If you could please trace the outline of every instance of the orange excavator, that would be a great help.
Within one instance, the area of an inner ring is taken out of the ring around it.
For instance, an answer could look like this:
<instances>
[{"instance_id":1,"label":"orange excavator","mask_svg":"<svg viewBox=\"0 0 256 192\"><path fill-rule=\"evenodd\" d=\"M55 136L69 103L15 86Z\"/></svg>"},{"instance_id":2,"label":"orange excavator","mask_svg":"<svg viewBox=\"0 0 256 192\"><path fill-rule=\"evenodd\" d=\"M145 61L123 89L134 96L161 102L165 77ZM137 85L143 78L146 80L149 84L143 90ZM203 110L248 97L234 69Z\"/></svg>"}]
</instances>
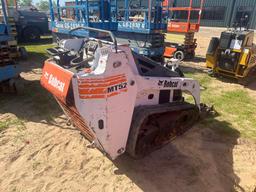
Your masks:
<instances>
[{"instance_id":1,"label":"orange excavator","mask_svg":"<svg viewBox=\"0 0 256 192\"><path fill-rule=\"evenodd\" d=\"M190 59L194 58L195 54L195 50L197 47L197 41L195 38L195 33L199 31L200 27L201 15L203 7L204 0L200 0L200 4L195 6L194 0L188 0L189 5L186 7L178 7L176 1L177 0L165 0L164 5L168 13L168 23L167 32L165 35L165 48L164 57L172 57L179 60Z\"/></svg>"}]
</instances>

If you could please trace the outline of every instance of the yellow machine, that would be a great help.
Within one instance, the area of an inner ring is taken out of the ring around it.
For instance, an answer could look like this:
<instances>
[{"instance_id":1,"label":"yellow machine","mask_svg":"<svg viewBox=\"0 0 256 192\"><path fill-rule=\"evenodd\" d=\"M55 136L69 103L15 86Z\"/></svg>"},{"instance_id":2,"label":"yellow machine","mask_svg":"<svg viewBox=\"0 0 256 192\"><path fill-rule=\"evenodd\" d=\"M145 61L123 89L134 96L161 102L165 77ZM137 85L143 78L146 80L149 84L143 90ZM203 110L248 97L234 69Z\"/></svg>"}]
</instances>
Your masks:
<instances>
[{"instance_id":1,"label":"yellow machine","mask_svg":"<svg viewBox=\"0 0 256 192\"><path fill-rule=\"evenodd\" d=\"M254 36L254 31L246 30L237 30L235 29L231 30L223 31L220 38L213 37L210 43L207 53L206 58L206 62L207 68L212 69L213 75L220 75L234 78L238 79L239 83L246 85L247 84L256 77L256 46L253 42Z\"/></svg>"}]
</instances>

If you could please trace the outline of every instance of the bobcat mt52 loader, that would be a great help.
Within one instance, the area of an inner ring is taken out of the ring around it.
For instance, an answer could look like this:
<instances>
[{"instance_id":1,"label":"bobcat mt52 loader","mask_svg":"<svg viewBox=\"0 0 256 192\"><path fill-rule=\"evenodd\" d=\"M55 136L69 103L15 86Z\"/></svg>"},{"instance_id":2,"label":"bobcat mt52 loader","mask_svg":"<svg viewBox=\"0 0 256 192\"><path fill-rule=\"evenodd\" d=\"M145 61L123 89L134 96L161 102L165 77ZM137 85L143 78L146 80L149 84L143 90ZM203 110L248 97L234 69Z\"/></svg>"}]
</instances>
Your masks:
<instances>
[{"instance_id":1,"label":"bobcat mt52 loader","mask_svg":"<svg viewBox=\"0 0 256 192\"><path fill-rule=\"evenodd\" d=\"M178 73L174 72L147 58L132 52L128 45L117 45L116 39L111 32L87 27L80 27L70 31L84 29L104 33L109 33L113 42L103 41L94 38L82 39L69 39L61 41L58 47L47 50L53 56L45 62L41 79L42 86L52 93L72 124L79 129L84 136L96 147L113 160L125 152L128 152L132 157L139 158L144 156L166 144L177 136L181 135L191 127L199 118L200 104L200 87L198 82L189 78L181 78ZM184 101L182 91L191 94L195 100L195 104L190 104Z\"/></svg>"}]
</instances>

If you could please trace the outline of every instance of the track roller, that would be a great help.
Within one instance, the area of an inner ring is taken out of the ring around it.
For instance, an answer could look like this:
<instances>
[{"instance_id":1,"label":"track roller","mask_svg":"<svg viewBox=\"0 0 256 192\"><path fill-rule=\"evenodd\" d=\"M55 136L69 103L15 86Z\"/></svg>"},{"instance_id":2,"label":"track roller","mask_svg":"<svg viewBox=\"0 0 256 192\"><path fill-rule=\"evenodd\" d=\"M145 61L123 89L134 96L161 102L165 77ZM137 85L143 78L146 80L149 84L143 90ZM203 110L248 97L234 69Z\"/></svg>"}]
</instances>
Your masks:
<instances>
[{"instance_id":1,"label":"track roller","mask_svg":"<svg viewBox=\"0 0 256 192\"><path fill-rule=\"evenodd\" d=\"M183 134L192 127L195 122L199 119L199 110L195 105L184 103L168 104L170 103L156 106L141 106L136 108L134 113L133 118L131 129L129 136L127 147L127 151L131 156L135 158L139 158L143 157L156 150L160 148L164 145L168 143L177 137Z\"/></svg>"}]
</instances>

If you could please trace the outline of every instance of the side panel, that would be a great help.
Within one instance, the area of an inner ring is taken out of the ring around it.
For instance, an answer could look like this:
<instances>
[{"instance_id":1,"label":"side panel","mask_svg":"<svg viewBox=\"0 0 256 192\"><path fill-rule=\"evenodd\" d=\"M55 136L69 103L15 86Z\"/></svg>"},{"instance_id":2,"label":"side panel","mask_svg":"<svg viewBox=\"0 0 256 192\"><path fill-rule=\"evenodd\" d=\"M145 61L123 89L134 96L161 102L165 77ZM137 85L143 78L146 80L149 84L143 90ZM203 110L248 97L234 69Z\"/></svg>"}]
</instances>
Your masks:
<instances>
[{"instance_id":1,"label":"side panel","mask_svg":"<svg viewBox=\"0 0 256 192\"><path fill-rule=\"evenodd\" d=\"M94 71L98 68L105 68L105 72L96 75L92 73L90 74L80 74L75 78L73 80L73 84L76 107L81 115L87 122L88 124L97 136L95 144L109 155L113 159L125 152L126 145L130 128L136 98L137 86L135 77L133 74L127 55L123 52L113 53L115 52L110 52L107 57L101 56L97 67Z\"/></svg>"},{"instance_id":2,"label":"side panel","mask_svg":"<svg viewBox=\"0 0 256 192\"><path fill-rule=\"evenodd\" d=\"M108 70L119 70L125 72L126 78L127 76L126 87L122 89L126 92L118 97L112 97L108 99L107 104L107 109L109 113L108 116L108 126L110 127L109 132L111 142L110 147L111 153L119 155L125 152L127 142L131 124L132 120L132 117L135 105L136 100L137 88L137 79L133 74L130 65L131 65L131 61L127 59L127 55L124 53L119 54L117 58L113 53L111 54L108 63ZM119 69L114 69L112 64L116 62L123 62Z\"/></svg>"},{"instance_id":3,"label":"side panel","mask_svg":"<svg viewBox=\"0 0 256 192\"><path fill-rule=\"evenodd\" d=\"M143 78L145 77L142 77L138 78L138 91L136 103L136 107L141 105L145 106L146 105L158 105L159 103L160 90L169 90L170 92L170 102L174 102L172 97L174 89L175 90L180 90L189 94L193 96L196 105L200 108L200 86L198 82L198 81L192 79L186 78L161 78L151 77ZM151 100L149 95L152 95L153 93L153 97Z\"/></svg>"},{"instance_id":4,"label":"side panel","mask_svg":"<svg viewBox=\"0 0 256 192\"><path fill-rule=\"evenodd\" d=\"M211 54L207 54L206 57L206 67L212 69L214 69L216 66L216 58L217 60L216 56L218 56L216 54L212 55Z\"/></svg>"},{"instance_id":5,"label":"side panel","mask_svg":"<svg viewBox=\"0 0 256 192\"><path fill-rule=\"evenodd\" d=\"M65 99L67 95L68 91L73 75L74 74L70 72L53 63L51 60L47 60L45 63L43 70L41 79L40 81L42 86L45 88L55 96L65 102Z\"/></svg>"}]
</instances>

